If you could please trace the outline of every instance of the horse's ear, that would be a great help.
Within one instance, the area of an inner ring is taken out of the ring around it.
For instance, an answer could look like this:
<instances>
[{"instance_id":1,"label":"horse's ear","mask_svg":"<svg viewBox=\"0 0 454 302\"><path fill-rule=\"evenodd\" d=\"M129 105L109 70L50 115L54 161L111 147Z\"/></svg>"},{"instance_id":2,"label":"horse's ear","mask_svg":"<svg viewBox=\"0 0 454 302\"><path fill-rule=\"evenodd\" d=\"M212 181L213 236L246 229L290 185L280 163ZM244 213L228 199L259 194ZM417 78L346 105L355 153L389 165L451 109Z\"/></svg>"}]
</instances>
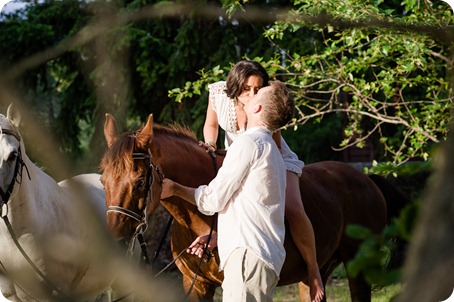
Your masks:
<instances>
[{"instance_id":1,"label":"horse's ear","mask_svg":"<svg viewBox=\"0 0 454 302\"><path fill-rule=\"evenodd\" d=\"M114 141L116 136L118 135L117 123L114 117L108 113L106 113L106 120L104 126L104 134L107 144L108 147L110 148Z\"/></svg>"},{"instance_id":2,"label":"horse's ear","mask_svg":"<svg viewBox=\"0 0 454 302\"><path fill-rule=\"evenodd\" d=\"M18 127L21 121L21 114L18 108L12 103L8 106L7 113L7 119L16 127Z\"/></svg>"},{"instance_id":3,"label":"horse's ear","mask_svg":"<svg viewBox=\"0 0 454 302\"><path fill-rule=\"evenodd\" d=\"M152 142L151 141L153 137L153 116L151 113L148 118L147 122L140 133L137 137L137 142L143 146L145 146Z\"/></svg>"}]
</instances>

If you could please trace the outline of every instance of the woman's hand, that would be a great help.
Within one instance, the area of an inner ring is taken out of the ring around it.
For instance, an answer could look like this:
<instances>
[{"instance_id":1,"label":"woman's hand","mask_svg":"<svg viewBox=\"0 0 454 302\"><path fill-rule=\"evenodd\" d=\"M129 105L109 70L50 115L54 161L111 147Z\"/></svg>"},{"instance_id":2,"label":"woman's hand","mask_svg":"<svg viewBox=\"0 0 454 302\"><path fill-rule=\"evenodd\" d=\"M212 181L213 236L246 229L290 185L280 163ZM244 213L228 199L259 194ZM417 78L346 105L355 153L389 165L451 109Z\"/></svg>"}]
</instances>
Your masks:
<instances>
[{"instance_id":1,"label":"woman's hand","mask_svg":"<svg viewBox=\"0 0 454 302\"><path fill-rule=\"evenodd\" d=\"M204 235L196 238L194 242L191 244L187 250L187 253L198 256L200 258L202 258L205 246L208 239L209 235ZM211 252L217 245L217 232L213 232L210 241L208 245L208 251Z\"/></svg>"},{"instance_id":2,"label":"woman's hand","mask_svg":"<svg viewBox=\"0 0 454 302\"><path fill-rule=\"evenodd\" d=\"M210 152L214 153L216 151L217 147L215 142L208 142L206 143L202 141L199 141L199 146L203 146L208 154Z\"/></svg>"}]
</instances>

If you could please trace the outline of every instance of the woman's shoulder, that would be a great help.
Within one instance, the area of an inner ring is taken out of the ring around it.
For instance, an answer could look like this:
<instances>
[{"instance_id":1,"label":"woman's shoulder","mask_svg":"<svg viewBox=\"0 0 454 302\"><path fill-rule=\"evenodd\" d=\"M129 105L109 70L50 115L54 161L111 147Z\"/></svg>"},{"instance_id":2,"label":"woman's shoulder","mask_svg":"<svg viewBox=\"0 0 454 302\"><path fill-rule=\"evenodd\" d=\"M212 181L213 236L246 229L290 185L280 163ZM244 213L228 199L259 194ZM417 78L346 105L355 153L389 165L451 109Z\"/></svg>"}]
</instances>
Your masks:
<instances>
[{"instance_id":1,"label":"woman's shoulder","mask_svg":"<svg viewBox=\"0 0 454 302\"><path fill-rule=\"evenodd\" d=\"M209 92L212 93L218 94L223 93L225 93L226 85L226 81L220 81L208 85Z\"/></svg>"}]
</instances>

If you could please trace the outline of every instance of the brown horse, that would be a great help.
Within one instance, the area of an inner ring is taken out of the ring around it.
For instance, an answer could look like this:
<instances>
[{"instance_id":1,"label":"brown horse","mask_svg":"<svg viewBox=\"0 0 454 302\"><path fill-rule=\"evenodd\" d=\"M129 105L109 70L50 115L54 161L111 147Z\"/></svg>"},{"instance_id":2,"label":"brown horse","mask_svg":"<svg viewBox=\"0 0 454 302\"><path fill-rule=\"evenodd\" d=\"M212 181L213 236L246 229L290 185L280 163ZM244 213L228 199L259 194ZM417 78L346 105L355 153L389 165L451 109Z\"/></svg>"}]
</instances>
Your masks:
<instances>
[{"instance_id":1,"label":"brown horse","mask_svg":"<svg viewBox=\"0 0 454 302\"><path fill-rule=\"evenodd\" d=\"M217 156L216 160L201 147L193 133L187 130L153 125L151 114L146 124L140 129L118 135L116 121L112 116L106 115L104 132L109 147L102 160L101 166L103 173L101 178L106 190L106 204L131 211L142 217L147 216L158 205L160 189L159 181L155 181L151 188L146 188L150 173L154 173L152 180L164 176L185 185L193 187L208 183L216 176L216 166L222 166L223 156ZM335 268L341 263L345 264L355 256L359 243L345 235L345 229L350 224L363 225L378 233L384 228L387 222L387 205L381 191L369 177L344 163L336 162L322 162L305 166L300 179L301 191L305 208L314 228L318 261L324 283ZM192 205L176 198L160 201L174 218L171 241L174 257L187 248L197 236L208 234L213 220L213 216L204 216ZM192 301L212 301L216 288L222 283L223 275L218 270L218 255L200 264L198 257L184 253L175 261L183 276L183 284L186 291L193 285L190 295ZM287 235L285 242L287 257L280 277L279 286L305 281L307 277L307 267L290 237ZM117 238L131 240L140 221L120 212L111 212L108 216L109 227ZM354 278L348 276L352 301L371 301L371 288L361 275ZM133 154L149 155L137 160L133 160ZM198 271L197 279L193 284L194 274Z\"/></svg>"}]
</instances>

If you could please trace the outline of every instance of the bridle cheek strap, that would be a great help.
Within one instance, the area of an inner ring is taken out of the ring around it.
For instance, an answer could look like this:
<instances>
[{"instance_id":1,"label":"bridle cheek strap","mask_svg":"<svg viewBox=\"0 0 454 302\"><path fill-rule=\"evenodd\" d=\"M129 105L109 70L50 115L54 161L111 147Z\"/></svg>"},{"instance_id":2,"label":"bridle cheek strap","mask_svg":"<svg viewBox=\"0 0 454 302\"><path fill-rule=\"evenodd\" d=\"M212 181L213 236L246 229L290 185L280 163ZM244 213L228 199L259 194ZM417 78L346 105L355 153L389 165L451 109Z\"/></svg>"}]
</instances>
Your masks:
<instances>
[{"instance_id":1,"label":"bridle cheek strap","mask_svg":"<svg viewBox=\"0 0 454 302\"><path fill-rule=\"evenodd\" d=\"M28 169L23 160L21 152L21 148L19 145L18 152L14 173L14 175L8 187L5 192L0 186L1 204L2 206L8 202L14 188L15 183L17 182L20 184L22 182L22 175L23 167L25 167L28 175L29 179L31 179ZM21 143L21 137L18 132L8 129L4 129L0 128L0 134L10 135L16 138ZM18 176L20 176L21 180L18 181Z\"/></svg>"},{"instance_id":2,"label":"bridle cheek strap","mask_svg":"<svg viewBox=\"0 0 454 302\"><path fill-rule=\"evenodd\" d=\"M7 204L10 198L14 188L16 181L19 185L22 181L22 176L23 168L25 167L29 179L31 180L30 174L27 167L24 162L21 155L21 148L19 147L18 151L18 155L16 161L14 173L13 177L10 184L9 185L5 192L0 186L0 188L1 202L0 200L1 205ZM18 180L18 176L20 176L20 180ZM5 131L4 129L3 132Z\"/></svg>"}]
</instances>

